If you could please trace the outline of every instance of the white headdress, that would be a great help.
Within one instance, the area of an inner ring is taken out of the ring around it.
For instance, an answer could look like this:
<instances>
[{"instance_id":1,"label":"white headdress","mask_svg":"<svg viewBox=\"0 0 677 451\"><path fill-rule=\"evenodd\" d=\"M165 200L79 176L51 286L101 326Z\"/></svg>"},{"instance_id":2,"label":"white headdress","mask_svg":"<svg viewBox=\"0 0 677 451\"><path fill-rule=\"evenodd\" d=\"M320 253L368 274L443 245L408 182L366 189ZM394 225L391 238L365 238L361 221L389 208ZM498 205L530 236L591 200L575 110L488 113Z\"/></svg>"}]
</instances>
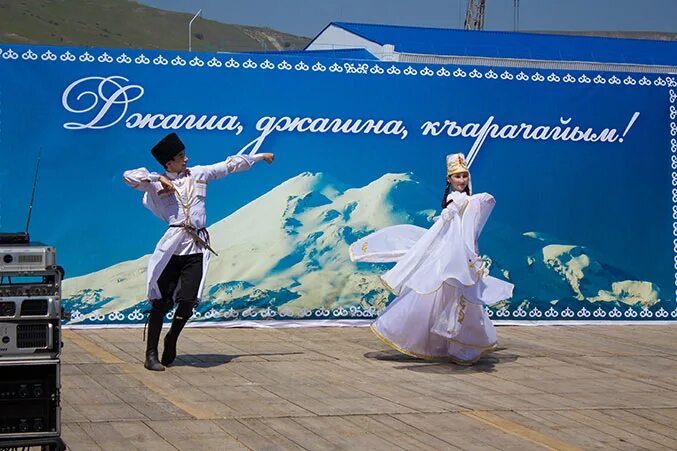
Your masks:
<instances>
[{"instance_id":1,"label":"white headdress","mask_svg":"<svg viewBox=\"0 0 677 451\"><path fill-rule=\"evenodd\" d=\"M469 172L468 166L465 159L464 155L461 153L447 155L446 159L447 171L447 175L450 175L465 172Z\"/></svg>"},{"instance_id":2,"label":"white headdress","mask_svg":"<svg viewBox=\"0 0 677 451\"><path fill-rule=\"evenodd\" d=\"M446 156L447 177L448 176L465 172L468 173L468 188L471 194L472 192L472 184L469 169L465 157L462 153L458 153L454 154L450 154Z\"/></svg>"}]
</instances>

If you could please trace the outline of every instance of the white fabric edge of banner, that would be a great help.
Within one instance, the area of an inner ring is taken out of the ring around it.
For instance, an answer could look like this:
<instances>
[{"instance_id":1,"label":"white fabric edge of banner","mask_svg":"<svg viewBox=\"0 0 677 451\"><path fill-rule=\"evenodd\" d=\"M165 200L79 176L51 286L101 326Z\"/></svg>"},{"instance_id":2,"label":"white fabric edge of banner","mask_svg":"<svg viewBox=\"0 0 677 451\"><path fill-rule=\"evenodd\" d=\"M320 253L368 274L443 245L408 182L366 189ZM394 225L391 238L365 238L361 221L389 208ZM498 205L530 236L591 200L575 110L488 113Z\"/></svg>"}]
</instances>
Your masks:
<instances>
[{"instance_id":1,"label":"white fabric edge of banner","mask_svg":"<svg viewBox=\"0 0 677 451\"><path fill-rule=\"evenodd\" d=\"M374 319L366 320L260 320L238 321L204 322L188 323L186 327L199 328L205 327L224 328L258 328L263 329L286 328L331 327L368 327ZM549 321L522 321L498 320L492 322L497 326L579 326L608 325L631 326L658 325L677 325L677 320L662 321L664 320L628 321L559 321L555 320ZM114 328L142 328L145 324L103 324L99 325L93 324L81 325L75 324L73 325L63 325L63 329L91 329ZM169 327L170 323L165 323L163 327Z\"/></svg>"},{"instance_id":2,"label":"white fabric edge of banner","mask_svg":"<svg viewBox=\"0 0 677 451\"><path fill-rule=\"evenodd\" d=\"M521 321L511 320L497 320L492 322L497 326L598 326L602 325L607 326L613 325L626 326L663 325L677 325L677 320L652 320L630 321L604 321L562 320L557 320L533 321L525 320Z\"/></svg>"},{"instance_id":3,"label":"white fabric edge of banner","mask_svg":"<svg viewBox=\"0 0 677 451\"><path fill-rule=\"evenodd\" d=\"M189 322L185 327L194 328L212 327L215 328L258 328L262 329L285 328L327 327L368 327L373 321L373 319L365 320L259 320L204 322ZM63 325L63 329L90 329L113 328L144 328L144 323L139 324L83 324ZM163 323L163 327L169 327L171 322Z\"/></svg>"}]
</instances>

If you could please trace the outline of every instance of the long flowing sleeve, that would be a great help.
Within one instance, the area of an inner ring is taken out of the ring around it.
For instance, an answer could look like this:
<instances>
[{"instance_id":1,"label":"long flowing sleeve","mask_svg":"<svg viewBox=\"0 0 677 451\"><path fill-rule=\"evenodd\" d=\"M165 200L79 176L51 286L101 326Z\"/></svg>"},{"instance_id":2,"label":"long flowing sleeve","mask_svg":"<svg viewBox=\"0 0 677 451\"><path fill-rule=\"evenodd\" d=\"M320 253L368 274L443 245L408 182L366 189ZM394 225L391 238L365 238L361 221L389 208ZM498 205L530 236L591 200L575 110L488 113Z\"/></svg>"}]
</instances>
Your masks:
<instances>
[{"instance_id":1,"label":"long flowing sleeve","mask_svg":"<svg viewBox=\"0 0 677 451\"><path fill-rule=\"evenodd\" d=\"M461 238L461 218L448 208L443 210L439 218L435 223L398 262L395 266L382 276L382 280L387 287L396 294L401 292L404 287L408 287L419 293L431 293L440 288L443 283L449 282L457 286L468 286L477 282L477 275L468 264L473 257Z\"/></svg>"},{"instance_id":2,"label":"long flowing sleeve","mask_svg":"<svg viewBox=\"0 0 677 451\"><path fill-rule=\"evenodd\" d=\"M481 193L474 196L474 201L469 203L463 216L463 221L464 239L468 242L473 242L476 248L476 243L496 203L494 197L487 193Z\"/></svg>"},{"instance_id":3,"label":"long flowing sleeve","mask_svg":"<svg viewBox=\"0 0 677 451\"><path fill-rule=\"evenodd\" d=\"M469 203L463 215L463 225L462 230L465 247L473 252L468 252L472 263L471 268L476 271L479 277L477 283L462 289L463 295L468 302L475 304L492 304L512 297L514 286L510 283L485 274L485 268L480 256L478 245L478 239L495 205L495 198L487 193L481 193L474 196L473 201Z\"/></svg>"},{"instance_id":4,"label":"long flowing sleeve","mask_svg":"<svg viewBox=\"0 0 677 451\"><path fill-rule=\"evenodd\" d=\"M360 239L351 245L349 249L349 254L352 261L357 262L384 263L389 262L397 262L410 251L410 250L427 231L427 229L412 225L404 224L387 227L372 233L367 236Z\"/></svg>"},{"instance_id":5,"label":"long flowing sleeve","mask_svg":"<svg viewBox=\"0 0 677 451\"><path fill-rule=\"evenodd\" d=\"M418 232L419 238L407 251L405 255L398 257L396 265L382 276L382 280L387 287L396 294L400 294L404 288L408 288L420 294L432 293L441 288L443 284L449 284L459 289L471 304L491 304L512 296L512 284L494 278L486 274L477 247L477 239L495 204L494 198L488 194L480 194L471 197L468 201L459 206L444 209L434 225L423 233Z\"/></svg>"}]
</instances>

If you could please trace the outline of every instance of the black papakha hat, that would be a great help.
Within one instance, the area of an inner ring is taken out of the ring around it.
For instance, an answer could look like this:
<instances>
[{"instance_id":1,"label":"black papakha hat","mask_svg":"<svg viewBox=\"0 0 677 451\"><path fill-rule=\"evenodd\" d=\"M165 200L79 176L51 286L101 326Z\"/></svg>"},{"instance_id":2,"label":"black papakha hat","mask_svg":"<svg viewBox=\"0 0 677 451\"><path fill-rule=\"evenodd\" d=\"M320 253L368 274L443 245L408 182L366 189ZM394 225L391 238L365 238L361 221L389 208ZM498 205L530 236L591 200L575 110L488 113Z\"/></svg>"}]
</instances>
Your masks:
<instances>
[{"instance_id":1,"label":"black papakha hat","mask_svg":"<svg viewBox=\"0 0 677 451\"><path fill-rule=\"evenodd\" d=\"M177 154L185 149L185 145L181 141L176 133L173 132L167 135L152 148L151 153L160 164L164 166L168 162L174 158Z\"/></svg>"}]
</instances>

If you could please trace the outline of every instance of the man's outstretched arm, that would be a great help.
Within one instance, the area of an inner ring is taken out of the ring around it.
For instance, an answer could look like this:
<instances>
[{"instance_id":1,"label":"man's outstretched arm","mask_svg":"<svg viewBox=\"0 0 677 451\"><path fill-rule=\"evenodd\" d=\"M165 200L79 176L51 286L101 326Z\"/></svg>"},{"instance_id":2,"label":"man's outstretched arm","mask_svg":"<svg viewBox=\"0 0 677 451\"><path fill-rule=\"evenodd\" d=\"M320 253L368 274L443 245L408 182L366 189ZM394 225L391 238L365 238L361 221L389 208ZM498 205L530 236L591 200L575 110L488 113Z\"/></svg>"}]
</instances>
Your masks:
<instances>
[{"instance_id":1,"label":"man's outstretched arm","mask_svg":"<svg viewBox=\"0 0 677 451\"><path fill-rule=\"evenodd\" d=\"M227 157L226 160L212 165L204 166L197 166L193 168L193 170L202 171L205 175L206 181L216 180L224 177L229 174L249 170L254 163L261 161L265 161L270 164L274 159L274 154L270 153L259 153L254 155L235 155Z\"/></svg>"}]
</instances>

